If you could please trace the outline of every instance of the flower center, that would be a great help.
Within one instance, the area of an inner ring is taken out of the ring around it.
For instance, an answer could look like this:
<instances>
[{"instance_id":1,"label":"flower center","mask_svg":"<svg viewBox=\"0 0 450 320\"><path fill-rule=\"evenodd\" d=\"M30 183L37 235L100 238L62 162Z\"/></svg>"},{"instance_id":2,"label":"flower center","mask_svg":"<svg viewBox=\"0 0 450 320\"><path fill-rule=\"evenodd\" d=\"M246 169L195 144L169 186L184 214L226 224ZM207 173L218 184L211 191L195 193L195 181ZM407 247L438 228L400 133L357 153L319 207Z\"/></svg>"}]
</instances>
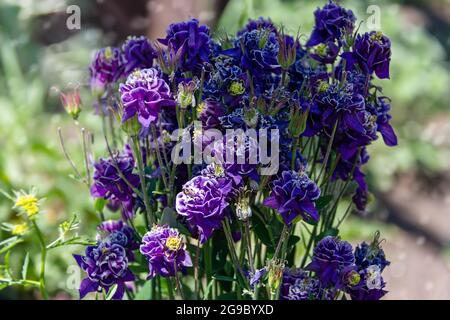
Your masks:
<instances>
[{"instance_id":1,"label":"flower center","mask_svg":"<svg viewBox=\"0 0 450 320\"><path fill-rule=\"evenodd\" d=\"M30 218L31 217L35 215L39 212L38 201L38 200L35 196L31 195L22 195L17 198L17 199L15 203L15 206L22 208L27 214Z\"/></svg>"},{"instance_id":2,"label":"flower center","mask_svg":"<svg viewBox=\"0 0 450 320\"><path fill-rule=\"evenodd\" d=\"M230 84L229 91L231 95L242 95L245 91L245 89L243 83L240 81L234 81Z\"/></svg>"},{"instance_id":3,"label":"flower center","mask_svg":"<svg viewBox=\"0 0 450 320\"><path fill-rule=\"evenodd\" d=\"M166 239L166 243L165 244L168 249L174 251L176 251L180 249L182 244L182 239L178 237L172 236L171 236Z\"/></svg>"},{"instance_id":4,"label":"flower center","mask_svg":"<svg viewBox=\"0 0 450 320\"><path fill-rule=\"evenodd\" d=\"M106 47L104 53L104 58L109 61L113 58L113 53L111 47Z\"/></svg>"},{"instance_id":5,"label":"flower center","mask_svg":"<svg viewBox=\"0 0 450 320\"><path fill-rule=\"evenodd\" d=\"M371 36L371 40L374 42L381 42L383 38L383 35L381 31L377 31L376 33Z\"/></svg>"}]
</instances>

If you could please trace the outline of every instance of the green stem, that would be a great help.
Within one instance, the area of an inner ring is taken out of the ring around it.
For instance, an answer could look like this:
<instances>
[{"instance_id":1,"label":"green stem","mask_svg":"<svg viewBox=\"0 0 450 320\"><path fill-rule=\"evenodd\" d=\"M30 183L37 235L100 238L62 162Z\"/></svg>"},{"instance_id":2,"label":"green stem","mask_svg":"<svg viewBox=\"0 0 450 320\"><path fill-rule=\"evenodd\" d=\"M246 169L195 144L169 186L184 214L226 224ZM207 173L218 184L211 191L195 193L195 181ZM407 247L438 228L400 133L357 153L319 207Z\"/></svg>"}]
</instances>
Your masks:
<instances>
[{"instance_id":1,"label":"green stem","mask_svg":"<svg viewBox=\"0 0 450 320\"><path fill-rule=\"evenodd\" d=\"M183 291L182 286L178 273L176 264L176 260L174 260L174 265L175 277L177 289L179 292L182 299L183 300L185 300L185 297Z\"/></svg>"},{"instance_id":2,"label":"green stem","mask_svg":"<svg viewBox=\"0 0 450 320\"><path fill-rule=\"evenodd\" d=\"M231 229L227 220L225 219L223 222L223 227L229 249L229 251L233 264L235 270L236 276L241 287L244 287L248 289L247 281L242 269L240 268L239 264L239 260L236 253L231 233Z\"/></svg>"},{"instance_id":3,"label":"green stem","mask_svg":"<svg viewBox=\"0 0 450 320\"><path fill-rule=\"evenodd\" d=\"M43 236L35 220L32 220L33 227L35 228L41 247L41 264L39 280L40 286L40 291L44 300L48 300L48 294L45 287L45 264L46 260L47 250Z\"/></svg>"},{"instance_id":4,"label":"green stem","mask_svg":"<svg viewBox=\"0 0 450 320\"><path fill-rule=\"evenodd\" d=\"M149 230L155 221L152 212L148 196L145 178L144 173L144 167L143 160L141 154L139 140L137 136L136 137L132 137L132 141L133 149L138 165L138 172L142 189L143 198L144 204L146 210L146 214L144 214L145 224L146 222L146 228Z\"/></svg>"},{"instance_id":5,"label":"green stem","mask_svg":"<svg viewBox=\"0 0 450 320\"><path fill-rule=\"evenodd\" d=\"M157 139L156 128L154 124L152 124L151 127L152 134L155 141L155 149L159 165L161 173L161 175L164 185L165 189L167 190L169 187L166 177L165 172L165 167L163 162L162 159L158 144ZM171 192L171 190L168 191Z\"/></svg>"}]
</instances>

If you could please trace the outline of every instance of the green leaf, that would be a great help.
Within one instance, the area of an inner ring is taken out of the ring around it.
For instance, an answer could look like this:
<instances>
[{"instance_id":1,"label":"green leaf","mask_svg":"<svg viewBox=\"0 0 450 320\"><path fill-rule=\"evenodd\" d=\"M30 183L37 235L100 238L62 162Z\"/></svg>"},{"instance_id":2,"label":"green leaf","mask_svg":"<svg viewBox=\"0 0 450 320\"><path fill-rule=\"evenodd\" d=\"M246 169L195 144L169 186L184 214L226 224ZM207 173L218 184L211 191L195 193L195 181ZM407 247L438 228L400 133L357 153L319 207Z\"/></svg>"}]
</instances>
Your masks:
<instances>
[{"instance_id":1,"label":"green leaf","mask_svg":"<svg viewBox=\"0 0 450 320\"><path fill-rule=\"evenodd\" d=\"M237 280L233 278L228 276L220 275L214 275L213 278L220 281L234 282Z\"/></svg>"},{"instance_id":2,"label":"green leaf","mask_svg":"<svg viewBox=\"0 0 450 320\"><path fill-rule=\"evenodd\" d=\"M203 299L206 300L208 299L210 290L211 290L213 283L214 285L215 280L213 277L208 284L206 290L205 290Z\"/></svg>"},{"instance_id":3,"label":"green leaf","mask_svg":"<svg viewBox=\"0 0 450 320\"><path fill-rule=\"evenodd\" d=\"M110 300L112 299L114 295L117 290L118 286L119 285L115 284L108 290L108 292L105 297L105 300Z\"/></svg>"},{"instance_id":4,"label":"green leaf","mask_svg":"<svg viewBox=\"0 0 450 320\"><path fill-rule=\"evenodd\" d=\"M27 272L29 263L29 254L27 251L27 254L26 254L22 268L22 279L25 280L26 280L27 276Z\"/></svg>"},{"instance_id":5,"label":"green leaf","mask_svg":"<svg viewBox=\"0 0 450 320\"><path fill-rule=\"evenodd\" d=\"M326 207L328 204L333 198L333 196L331 195L325 195L316 200L315 202L317 210L320 210Z\"/></svg>"},{"instance_id":6,"label":"green leaf","mask_svg":"<svg viewBox=\"0 0 450 320\"><path fill-rule=\"evenodd\" d=\"M161 225L165 225L166 224L171 227L175 227L175 229L178 225L177 220L177 213L171 208L167 207L165 208L164 208L160 222Z\"/></svg>"},{"instance_id":7,"label":"green leaf","mask_svg":"<svg viewBox=\"0 0 450 320\"><path fill-rule=\"evenodd\" d=\"M255 232L255 233L262 242L265 245L269 247L273 247L274 245L271 238L269 234L268 228L264 223L259 217L258 215L253 215L252 218L253 224L253 228Z\"/></svg>"},{"instance_id":8,"label":"green leaf","mask_svg":"<svg viewBox=\"0 0 450 320\"><path fill-rule=\"evenodd\" d=\"M96 199L94 203L94 207L97 213L98 212L102 212L107 202L104 198L96 198Z\"/></svg>"},{"instance_id":9,"label":"green leaf","mask_svg":"<svg viewBox=\"0 0 450 320\"><path fill-rule=\"evenodd\" d=\"M135 300L149 300L151 296L151 281L146 281L144 284L136 294L135 296Z\"/></svg>"}]
</instances>

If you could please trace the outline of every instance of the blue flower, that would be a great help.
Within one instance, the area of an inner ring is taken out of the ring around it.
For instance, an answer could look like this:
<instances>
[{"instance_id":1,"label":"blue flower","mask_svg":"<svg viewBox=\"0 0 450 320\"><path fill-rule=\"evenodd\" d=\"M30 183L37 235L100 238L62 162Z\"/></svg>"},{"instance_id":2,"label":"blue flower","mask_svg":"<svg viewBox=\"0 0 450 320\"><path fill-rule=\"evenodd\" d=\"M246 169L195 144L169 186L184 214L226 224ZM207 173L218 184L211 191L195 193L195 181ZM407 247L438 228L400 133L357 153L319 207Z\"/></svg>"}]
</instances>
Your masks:
<instances>
[{"instance_id":1,"label":"blue flower","mask_svg":"<svg viewBox=\"0 0 450 320\"><path fill-rule=\"evenodd\" d=\"M319 8L314 12L315 18L315 27L306 45L310 47L321 43L334 42L337 40L341 40L344 35L351 35L353 31L356 18L351 10L347 10L343 8L331 1L321 9Z\"/></svg>"},{"instance_id":2,"label":"blue flower","mask_svg":"<svg viewBox=\"0 0 450 320\"><path fill-rule=\"evenodd\" d=\"M319 215L315 205L314 201L318 199L320 195L320 188L304 173L298 173L294 171L283 171L280 178L276 180L272 183L270 196L264 200L264 205L269 207L278 211L286 225L290 225L297 217L302 217L307 223L316 223L319 219Z\"/></svg>"},{"instance_id":3,"label":"blue flower","mask_svg":"<svg viewBox=\"0 0 450 320\"><path fill-rule=\"evenodd\" d=\"M171 24L168 28L166 38L162 39L158 39L159 42L169 47L176 52L181 58L179 61L179 70L182 72L190 71L199 74L204 64L209 62L209 56L211 52L211 48L212 42L210 36L210 32L208 27L204 25L199 25L199 21L196 19L192 19L187 21Z\"/></svg>"}]
</instances>

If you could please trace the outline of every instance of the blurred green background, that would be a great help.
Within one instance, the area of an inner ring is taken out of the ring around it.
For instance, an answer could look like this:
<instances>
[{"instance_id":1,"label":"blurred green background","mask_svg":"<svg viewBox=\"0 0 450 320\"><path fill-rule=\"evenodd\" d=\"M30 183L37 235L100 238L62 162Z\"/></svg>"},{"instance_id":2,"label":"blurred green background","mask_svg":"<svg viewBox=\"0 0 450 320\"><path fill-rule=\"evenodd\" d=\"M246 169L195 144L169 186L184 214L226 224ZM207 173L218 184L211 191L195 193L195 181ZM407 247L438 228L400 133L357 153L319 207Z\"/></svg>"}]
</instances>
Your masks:
<instances>
[{"instance_id":1,"label":"blurred green background","mask_svg":"<svg viewBox=\"0 0 450 320\"><path fill-rule=\"evenodd\" d=\"M145 34L154 39L162 34L168 22L197 16L219 33L231 33L239 29L248 18L269 17L294 35L299 30L304 37L309 36L314 20L313 11L327 1L298 0L208 1L204 0L102 1L78 1L50 0L42 1L0 0L0 188L4 190L37 188L39 196L45 197L45 212L39 222L45 226L49 239L57 238L57 225L75 212L81 219L80 233L94 236L97 219L93 210L93 204L86 186L71 178L72 173L59 144L57 128L61 127L67 149L75 163L82 169L80 131L83 126L94 133L99 133L100 123L93 113L92 102L87 85L89 64L93 51L103 46L119 44L129 34ZM365 32L373 10L380 10L380 28L392 41L391 80L380 81L386 95L392 98L393 123L399 138L399 147L389 149L380 140L369 148L372 159L366 170L374 197L366 216L352 216L345 225L342 236L355 240L370 238L375 230L380 229L386 241L385 245L392 262L388 277L389 298L450 298L450 276L447 249L450 243L450 114L449 110L450 96L450 0L361 1L349 0L339 2L353 11L362 23L360 30ZM70 254L82 251L81 246L52 251L48 265L48 285L52 296L59 298L77 298L77 291L67 286L67 267L74 264ZM84 108L77 124L64 111L59 100L59 91L65 92L79 85ZM25 251L30 252L31 261L37 260L39 253L35 239L31 238L14 249L12 261L20 267ZM76 3L81 9L81 30L67 30L67 5ZM38 294L17 287L0 291L0 298L37 298ZM9 222L17 219L9 200L0 196L0 222ZM93 145L98 158L105 147L99 134ZM412 283L427 269L427 282L418 284ZM445 275L445 282L429 277L434 271ZM10 235L0 230L0 241Z\"/></svg>"}]
</instances>

